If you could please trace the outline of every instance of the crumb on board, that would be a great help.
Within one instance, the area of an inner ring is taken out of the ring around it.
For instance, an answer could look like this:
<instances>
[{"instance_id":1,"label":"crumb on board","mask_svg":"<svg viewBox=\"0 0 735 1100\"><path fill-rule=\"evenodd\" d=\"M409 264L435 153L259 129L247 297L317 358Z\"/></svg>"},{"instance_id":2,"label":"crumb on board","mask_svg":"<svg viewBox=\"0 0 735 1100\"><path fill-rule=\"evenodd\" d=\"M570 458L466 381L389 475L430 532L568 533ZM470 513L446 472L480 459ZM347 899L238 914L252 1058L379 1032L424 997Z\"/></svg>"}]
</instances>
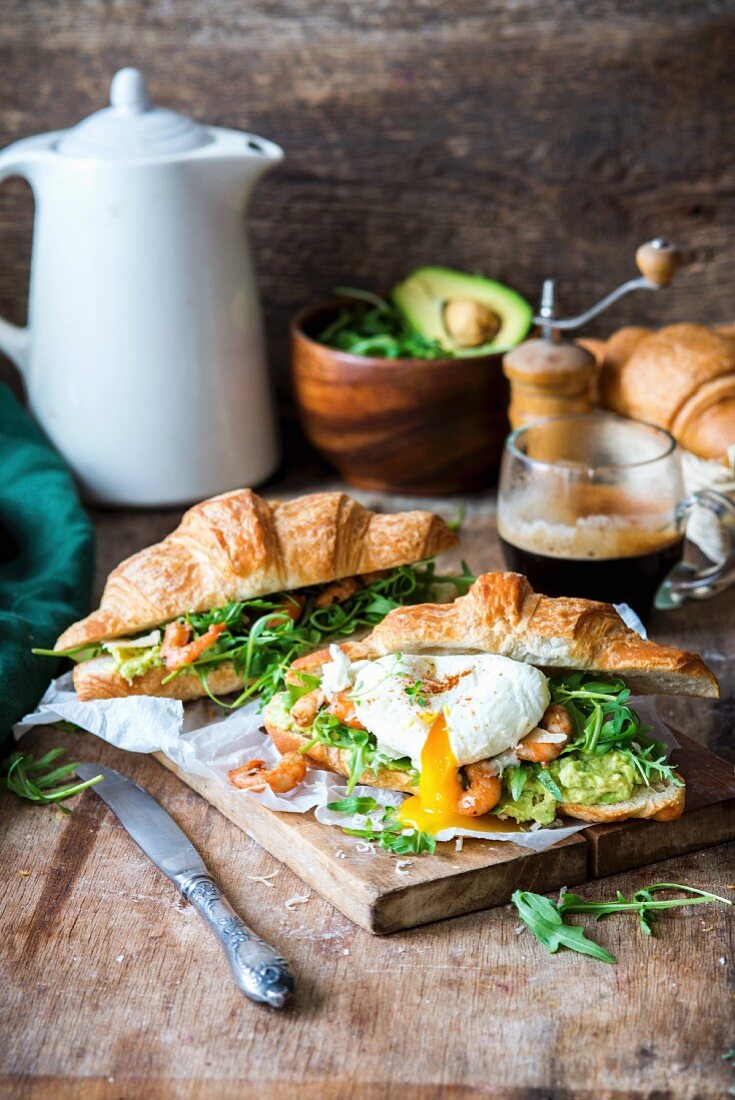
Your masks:
<instances>
[{"instance_id":1,"label":"crumb on board","mask_svg":"<svg viewBox=\"0 0 735 1100\"><path fill-rule=\"evenodd\" d=\"M275 888L275 883L270 881L280 872L277 870L267 875L260 876L256 875L248 875L247 877L249 881L256 882L272 888Z\"/></svg>"},{"instance_id":2,"label":"crumb on board","mask_svg":"<svg viewBox=\"0 0 735 1100\"><path fill-rule=\"evenodd\" d=\"M29 870L20 870L18 873L20 877L29 877L31 873Z\"/></svg>"},{"instance_id":3,"label":"crumb on board","mask_svg":"<svg viewBox=\"0 0 735 1100\"><path fill-rule=\"evenodd\" d=\"M359 842L355 847L356 852L375 854L375 848L374 844L367 842Z\"/></svg>"},{"instance_id":4,"label":"crumb on board","mask_svg":"<svg viewBox=\"0 0 735 1100\"><path fill-rule=\"evenodd\" d=\"M407 875L409 872L409 868L413 865L413 860L407 859L399 859L396 863L396 873L403 875Z\"/></svg>"},{"instance_id":5,"label":"crumb on board","mask_svg":"<svg viewBox=\"0 0 735 1100\"><path fill-rule=\"evenodd\" d=\"M462 851L463 847L464 837L460 836L456 838L455 845L455 850L458 852Z\"/></svg>"},{"instance_id":6,"label":"crumb on board","mask_svg":"<svg viewBox=\"0 0 735 1100\"><path fill-rule=\"evenodd\" d=\"M311 899L311 894L307 895L295 895L285 901L285 908L291 913L297 905L305 904Z\"/></svg>"},{"instance_id":7,"label":"crumb on board","mask_svg":"<svg viewBox=\"0 0 735 1100\"><path fill-rule=\"evenodd\" d=\"M350 955L350 951L349 948L344 948L342 952L342 953L344 956L348 956Z\"/></svg>"}]
</instances>

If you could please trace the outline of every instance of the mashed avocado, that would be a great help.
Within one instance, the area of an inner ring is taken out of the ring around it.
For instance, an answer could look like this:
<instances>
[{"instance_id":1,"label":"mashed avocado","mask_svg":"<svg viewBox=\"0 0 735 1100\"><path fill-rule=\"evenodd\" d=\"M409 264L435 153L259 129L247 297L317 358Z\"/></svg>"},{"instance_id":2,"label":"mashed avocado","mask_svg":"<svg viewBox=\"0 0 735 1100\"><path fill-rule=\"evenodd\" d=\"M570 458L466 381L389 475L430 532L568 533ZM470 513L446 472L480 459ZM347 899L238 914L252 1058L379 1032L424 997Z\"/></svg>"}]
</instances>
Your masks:
<instances>
[{"instance_id":1,"label":"mashed avocado","mask_svg":"<svg viewBox=\"0 0 735 1100\"><path fill-rule=\"evenodd\" d=\"M549 825L557 816L557 802L553 795L532 775L532 768L525 765L520 766L507 768L503 774L503 793L500 801L493 812L501 816L514 818L518 823L534 821L542 825ZM525 773L525 781L522 793L514 800L509 790L512 778L515 773Z\"/></svg>"},{"instance_id":2,"label":"mashed avocado","mask_svg":"<svg viewBox=\"0 0 735 1100\"><path fill-rule=\"evenodd\" d=\"M105 647L115 661L115 671L130 684L138 677L150 670L161 666L160 645L151 646L142 648L132 648L128 646L117 647L114 643L105 643Z\"/></svg>"},{"instance_id":3,"label":"mashed avocado","mask_svg":"<svg viewBox=\"0 0 735 1100\"><path fill-rule=\"evenodd\" d=\"M601 755L592 755L584 753L572 753L560 757L549 765L549 771L561 790L565 802L587 805L606 805L628 800L631 796L636 783L634 768L624 753L616 749Z\"/></svg>"},{"instance_id":4,"label":"mashed avocado","mask_svg":"<svg viewBox=\"0 0 735 1100\"><path fill-rule=\"evenodd\" d=\"M593 755L577 752L562 756L549 764L548 773L562 795L562 802L586 805L606 805L628 800L636 784L635 772L627 757L617 749L601 755ZM533 765L522 764L508 769L503 773L503 794L494 812L502 816L513 818L520 823L534 821L542 825L549 825L556 816L558 803L553 794L535 777ZM525 781L521 792L515 800L511 793L514 777L518 777L525 772Z\"/></svg>"},{"instance_id":5,"label":"mashed avocado","mask_svg":"<svg viewBox=\"0 0 735 1100\"><path fill-rule=\"evenodd\" d=\"M290 713L290 709L292 704L288 692L282 692L273 696L263 709L263 717L266 722L273 727L287 731L293 729L293 724Z\"/></svg>"}]
</instances>

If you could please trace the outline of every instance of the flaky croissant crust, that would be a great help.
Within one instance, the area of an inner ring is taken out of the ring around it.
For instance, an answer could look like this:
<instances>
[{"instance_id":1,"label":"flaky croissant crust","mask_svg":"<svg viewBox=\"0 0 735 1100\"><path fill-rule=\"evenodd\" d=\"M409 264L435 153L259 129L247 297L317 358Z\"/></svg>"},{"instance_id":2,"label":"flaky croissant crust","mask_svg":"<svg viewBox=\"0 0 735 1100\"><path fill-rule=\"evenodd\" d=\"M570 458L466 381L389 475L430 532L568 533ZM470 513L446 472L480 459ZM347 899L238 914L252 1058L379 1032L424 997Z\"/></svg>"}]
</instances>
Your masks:
<instances>
[{"instance_id":1,"label":"flaky croissant crust","mask_svg":"<svg viewBox=\"0 0 735 1100\"><path fill-rule=\"evenodd\" d=\"M432 557L454 545L458 539L438 515L423 511L378 515L344 493L316 493L285 502L267 502L248 488L223 494L194 506L185 513L178 527L167 538L123 561L108 577L99 608L86 618L70 626L57 640L56 649L65 649L148 630L188 612L210 610L230 602L322 583L343 577L382 570Z\"/></svg>"},{"instance_id":2,"label":"flaky croissant crust","mask_svg":"<svg viewBox=\"0 0 735 1100\"><path fill-rule=\"evenodd\" d=\"M621 414L656 424L670 431L684 447L703 458L723 459L729 446L735 443L735 339L732 329L711 329L701 325L684 323L665 327L656 332L640 328L622 328L595 352L601 365L598 386L601 403Z\"/></svg>"},{"instance_id":3,"label":"flaky croissant crust","mask_svg":"<svg viewBox=\"0 0 735 1100\"><path fill-rule=\"evenodd\" d=\"M559 667L620 675L638 691L714 696L720 694L716 679L700 656L647 641L628 628L611 605L582 599L550 598L535 593L524 576L512 573L491 573L480 576L465 596L448 605L417 605L392 611L363 641L342 643L341 648L352 660L375 659L390 653L497 653L551 670ZM560 804L559 813L590 822L611 822L635 817L671 821L682 815L685 803L685 788L669 781L661 785L637 788L629 800L609 805ZM321 744L309 745L308 734L295 728L283 729L274 724L266 710L266 729L280 752L302 751L314 765L348 776L352 765L347 751ZM359 781L369 785L415 794L418 788L409 774L380 767L376 775L367 770ZM286 679L298 684L300 671L317 671L330 659L328 649L295 660Z\"/></svg>"},{"instance_id":4,"label":"flaky croissant crust","mask_svg":"<svg viewBox=\"0 0 735 1100\"><path fill-rule=\"evenodd\" d=\"M536 593L526 578L516 573L496 572L479 576L465 596L445 605L424 604L395 609L362 641L341 645L352 660L373 659L391 653L495 653L532 664L543 669L567 669L611 673L622 676L633 690L643 693L678 694L716 697L720 694L716 678L699 655L645 640L626 625L611 605L579 598L551 598ZM290 678L300 669L317 668L328 659L328 652L323 650L293 662Z\"/></svg>"}]
</instances>

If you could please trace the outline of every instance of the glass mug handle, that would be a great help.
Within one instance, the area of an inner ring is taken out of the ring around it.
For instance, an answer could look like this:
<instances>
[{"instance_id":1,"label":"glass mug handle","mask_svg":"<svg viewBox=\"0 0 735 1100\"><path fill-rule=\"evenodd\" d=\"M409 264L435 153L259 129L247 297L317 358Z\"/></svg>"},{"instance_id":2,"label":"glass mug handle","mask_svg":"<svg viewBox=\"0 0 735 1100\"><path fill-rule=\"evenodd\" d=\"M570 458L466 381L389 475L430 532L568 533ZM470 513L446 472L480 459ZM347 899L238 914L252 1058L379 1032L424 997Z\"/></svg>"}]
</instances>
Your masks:
<instances>
[{"instance_id":1,"label":"glass mug handle","mask_svg":"<svg viewBox=\"0 0 735 1100\"><path fill-rule=\"evenodd\" d=\"M678 607L691 600L705 599L722 592L735 581L735 504L726 496L713 490L707 489L694 492L681 501L676 508L675 519L678 529L683 532L695 506L705 508L715 519L725 547L724 556L720 562L700 569L684 561L677 563L658 589L654 602L655 608L663 610Z\"/></svg>"}]
</instances>

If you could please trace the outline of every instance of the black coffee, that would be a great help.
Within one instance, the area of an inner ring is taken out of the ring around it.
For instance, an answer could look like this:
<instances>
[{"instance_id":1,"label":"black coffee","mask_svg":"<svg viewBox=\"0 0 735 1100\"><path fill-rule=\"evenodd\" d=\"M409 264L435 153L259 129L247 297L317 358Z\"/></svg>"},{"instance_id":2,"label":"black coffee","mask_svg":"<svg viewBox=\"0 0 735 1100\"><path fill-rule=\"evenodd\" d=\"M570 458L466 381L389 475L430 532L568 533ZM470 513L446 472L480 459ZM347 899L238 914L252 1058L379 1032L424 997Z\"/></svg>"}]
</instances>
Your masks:
<instances>
[{"instance_id":1,"label":"black coffee","mask_svg":"<svg viewBox=\"0 0 735 1100\"><path fill-rule=\"evenodd\" d=\"M506 567L511 570L526 575L536 592L552 596L582 597L612 603L627 602L641 616L647 615L652 606L655 593L674 565L681 560L683 552L683 537L637 555L613 558L572 559L547 555L518 547L500 536L500 542Z\"/></svg>"}]
</instances>

